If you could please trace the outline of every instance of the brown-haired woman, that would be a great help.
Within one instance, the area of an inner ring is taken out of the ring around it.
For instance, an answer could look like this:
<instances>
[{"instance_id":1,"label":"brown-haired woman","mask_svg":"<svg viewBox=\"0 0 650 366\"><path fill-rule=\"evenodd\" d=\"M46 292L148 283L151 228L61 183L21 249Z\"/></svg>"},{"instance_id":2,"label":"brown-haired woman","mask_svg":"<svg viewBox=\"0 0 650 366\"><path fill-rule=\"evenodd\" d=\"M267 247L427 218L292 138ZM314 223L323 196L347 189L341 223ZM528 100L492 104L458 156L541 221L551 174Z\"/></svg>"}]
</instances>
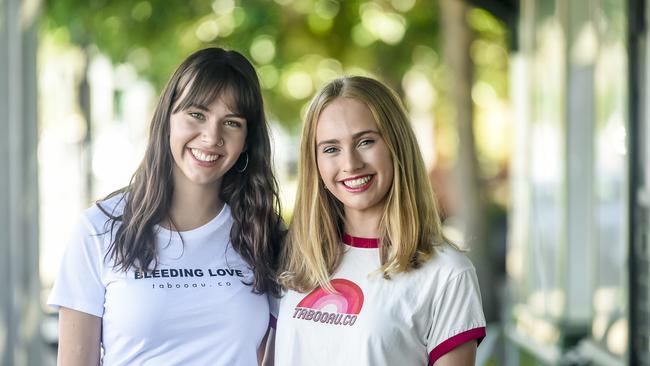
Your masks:
<instances>
[{"instance_id":1,"label":"brown-haired woman","mask_svg":"<svg viewBox=\"0 0 650 366\"><path fill-rule=\"evenodd\" d=\"M238 52L209 47L191 54L177 69L163 91L150 125L150 138L144 158L128 186L113 193L85 211L66 251L59 275L48 302L60 310L59 365L170 365L199 364L256 365L263 349L270 319L266 294L277 294L278 286L273 277L279 245L285 232L278 211L277 185L272 172L269 134L258 80L252 65Z\"/></svg>"}]
</instances>

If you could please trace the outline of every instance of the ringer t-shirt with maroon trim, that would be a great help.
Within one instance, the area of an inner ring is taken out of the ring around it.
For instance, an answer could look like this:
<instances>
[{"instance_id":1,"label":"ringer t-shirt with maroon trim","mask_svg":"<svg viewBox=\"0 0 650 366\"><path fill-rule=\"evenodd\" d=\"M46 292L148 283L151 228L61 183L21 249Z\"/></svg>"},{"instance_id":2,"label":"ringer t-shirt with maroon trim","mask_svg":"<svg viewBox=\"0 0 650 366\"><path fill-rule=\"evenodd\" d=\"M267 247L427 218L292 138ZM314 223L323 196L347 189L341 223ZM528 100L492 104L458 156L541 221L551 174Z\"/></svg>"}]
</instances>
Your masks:
<instances>
[{"instance_id":1,"label":"ringer t-shirt with maroon trim","mask_svg":"<svg viewBox=\"0 0 650 366\"><path fill-rule=\"evenodd\" d=\"M378 239L357 238L345 235L346 252L331 282L337 293L329 293L320 287L309 293L301 293L291 290L287 291L280 301L276 328L275 365L387 365L414 366L431 365L440 357L465 342L476 340L480 342L485 335L485 321L475 269L467 257L450 246L437 247L434 256L419 268L384 279L377 270L380 266Z\"/></svg>"}]
</instances>

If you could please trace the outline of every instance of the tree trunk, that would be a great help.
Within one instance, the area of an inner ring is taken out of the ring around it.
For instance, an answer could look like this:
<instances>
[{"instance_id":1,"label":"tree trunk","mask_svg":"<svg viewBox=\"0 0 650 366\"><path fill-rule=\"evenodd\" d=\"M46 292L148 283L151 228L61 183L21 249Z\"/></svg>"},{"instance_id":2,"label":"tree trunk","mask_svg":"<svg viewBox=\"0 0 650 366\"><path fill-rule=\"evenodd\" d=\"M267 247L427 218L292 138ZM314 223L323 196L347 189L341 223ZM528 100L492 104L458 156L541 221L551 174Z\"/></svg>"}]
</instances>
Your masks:
<instances>
[{"instance_id":1,"label":"tree trunk","mask_svg":"<svg viewBox=\"0 0 650 366\"><path fill-rule=\"evenodd\" d=\"M452 106L458 138L458 150L454 170L452 187L456 187L456 201L455 215L463 232L464 242L459 244L470 249L469 255L476 269L480 285L485 314L488 321L496 320L498 315L496 300L498 292L494 280L486 227L486 207L480 178L473 127L473 105L471 95L474 67L470 55L470 47L475 35L467 23L467 12L469 8L462 0L440 0L442 34L443 57L448 73L447 79L448 93Z\"/></svg>"}]
</instances>

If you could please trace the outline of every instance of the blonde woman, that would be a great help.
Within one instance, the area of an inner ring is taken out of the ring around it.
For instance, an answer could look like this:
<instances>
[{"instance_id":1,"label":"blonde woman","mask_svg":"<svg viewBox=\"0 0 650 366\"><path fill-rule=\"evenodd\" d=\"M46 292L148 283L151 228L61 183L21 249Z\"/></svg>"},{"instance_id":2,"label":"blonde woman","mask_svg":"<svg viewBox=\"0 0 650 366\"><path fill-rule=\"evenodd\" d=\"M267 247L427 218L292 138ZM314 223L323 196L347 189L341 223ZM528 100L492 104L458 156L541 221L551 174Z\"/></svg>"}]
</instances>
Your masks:
<instances>
[{"instance_id":1,"label":"blonde woman","mask_svg":"<svg viewBox=\"0 0 650 366\"><path fill-rule=\"evenodd\" d=\"M475 271L470 261L443 237L437 206L415 137L399 99L392 91L378 81L362 77L345 77L329 83L312 100L303 129L299 170L299 189L288 241L284 254L280 282L287 291L280 302L275 341L275 365L474 365L477 344L485 335L485 323Z\"/></svg>"}]
</instances>

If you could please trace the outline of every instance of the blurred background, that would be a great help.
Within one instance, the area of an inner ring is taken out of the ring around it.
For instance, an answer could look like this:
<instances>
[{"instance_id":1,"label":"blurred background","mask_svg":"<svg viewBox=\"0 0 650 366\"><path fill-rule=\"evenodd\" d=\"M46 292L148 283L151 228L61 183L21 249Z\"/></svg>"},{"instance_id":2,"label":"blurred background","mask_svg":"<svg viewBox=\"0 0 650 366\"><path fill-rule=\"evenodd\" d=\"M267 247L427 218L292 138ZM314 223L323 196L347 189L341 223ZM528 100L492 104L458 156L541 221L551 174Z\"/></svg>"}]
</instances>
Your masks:
<instances>
[{"instance_id":1,"label":"blurred background","mask_svg":"<svg viewBox=\"0 0 650 366\"><path fill-rule=\"evenodd\" d=\"M142 157L153 107L166 80L185 57L201 47L218 46L239 50L253 62L259 74L273 134L275 168L280 184L284 216L290 220L294 197L299 133L308 100L321 85L339 76L356 74L376 77L398 91L406 105L443 212L446 234L467 248L478 272L489 333L479 348L476 365L650 365L649 285L650 171L648 96L647 21L650 11L645 0L178 0L0 0L0 361L2 365L55 365L58 316L43 304L56 275L69 233L81 210L127 183Z\"/></svg>"}]
</instances>

